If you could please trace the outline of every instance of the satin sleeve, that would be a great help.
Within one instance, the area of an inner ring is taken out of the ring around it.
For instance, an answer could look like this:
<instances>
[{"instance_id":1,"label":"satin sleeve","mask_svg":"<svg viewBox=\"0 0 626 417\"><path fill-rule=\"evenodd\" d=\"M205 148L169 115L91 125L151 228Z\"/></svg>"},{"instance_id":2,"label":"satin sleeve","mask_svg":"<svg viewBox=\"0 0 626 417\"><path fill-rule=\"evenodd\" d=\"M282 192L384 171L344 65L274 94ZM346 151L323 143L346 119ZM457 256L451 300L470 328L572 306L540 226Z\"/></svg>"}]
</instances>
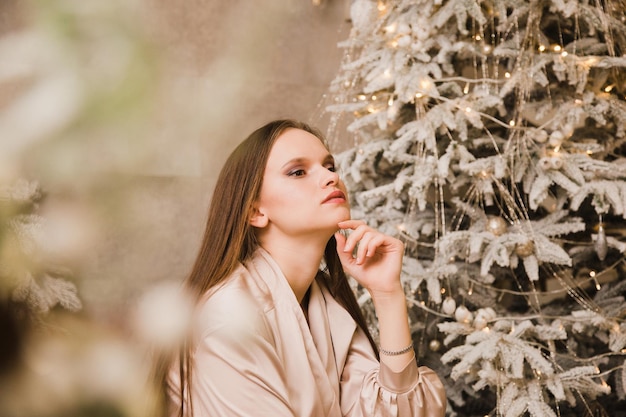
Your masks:
<instances>
[{"instance_id":1,"label":"satin sleeve","mask_svg":"<svg viewBox=\"0 0 626 417\"><path fill-rule=\"evenodd\" d=\"M285 373L266 322L258 311L242 312L242 303L231 303L226 299L220 306L211 306L210 316L219 318L217 323L212 322L210 328L206 328L193 354L193 368L191 393L194 417L223 417L240 416L295 417L289 400Z\"/></svg>"},{"instance_id":2,"label":"satin sleeve","mask_svg":"<svg viewBox=\"0 0 626 417\"><path fill-rule=\"evenodd\" d=\"M414 357L409 361L401 372L395 372L377 360L367 338L361 329L357 329L354 334L341 376L341 402L342 416L347 417L445 417L446 403L446 398L444 386L434 371L424 366L418 367Z\"/></svg>"}]
</instances>

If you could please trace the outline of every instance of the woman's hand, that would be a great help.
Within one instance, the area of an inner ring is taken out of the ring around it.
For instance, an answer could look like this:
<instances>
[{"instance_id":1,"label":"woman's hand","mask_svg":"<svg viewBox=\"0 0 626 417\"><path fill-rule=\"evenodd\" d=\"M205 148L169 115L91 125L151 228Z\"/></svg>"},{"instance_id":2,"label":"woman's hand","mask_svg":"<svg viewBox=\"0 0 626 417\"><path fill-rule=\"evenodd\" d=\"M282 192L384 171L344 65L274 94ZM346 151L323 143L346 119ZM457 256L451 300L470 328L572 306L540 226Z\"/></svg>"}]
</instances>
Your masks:
<instances>
[{"instance_id":1,"label":"woman's hand","mask_svg":"<svg viewBox=\"0 0 626 417\"><path fill-rule=\"evenodd\" d=\"M365 224L365 222L357 220L349 220L338 223L339 229L352 231L347 238L338 231L335 235L337 242L337 251L345 272L354 278L365 288L369 291L373 298L377 296L384 296L403 292L400 276L404 251L404 244L399 240L381 233ZM352 255L356 247L356 256Z\"/></svg>"}]
</instances>

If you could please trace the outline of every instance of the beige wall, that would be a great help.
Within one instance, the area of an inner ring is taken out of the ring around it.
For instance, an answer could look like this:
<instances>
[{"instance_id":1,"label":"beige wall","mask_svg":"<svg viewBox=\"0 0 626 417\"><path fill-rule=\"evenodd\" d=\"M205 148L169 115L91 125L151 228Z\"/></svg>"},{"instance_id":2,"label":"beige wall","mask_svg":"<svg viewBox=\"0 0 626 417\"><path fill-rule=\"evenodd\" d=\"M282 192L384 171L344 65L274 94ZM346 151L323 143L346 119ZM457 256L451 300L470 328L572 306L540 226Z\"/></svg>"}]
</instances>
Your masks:
<instances>
[{"instance_id":1,"label":"beige wall","mask_svg":"<svg viewBox=\"0 0 626 417\"><path fill-rule=\"evenodd\" d=\"M215 178L226 156L249 132L270 119L285 117L303 119L325 130L327 122L320 108L325 93L338 68L342 53L337 47L337 42L346 38L349 31L348 14L349 0L325 0L319 7L306 0L191 0L172 2L164 0L144 0L149 2L146 14L152 36L162 48L165 64L166 102L154 127L153 149L148 162L124 177L124 201L103 214L112 218L105 237L93 249L83 275L80 291L88 311L100 314L122 313L153 282L182 279L190 267L201 239L204 217Z\"/></svg>"}]
</instances>

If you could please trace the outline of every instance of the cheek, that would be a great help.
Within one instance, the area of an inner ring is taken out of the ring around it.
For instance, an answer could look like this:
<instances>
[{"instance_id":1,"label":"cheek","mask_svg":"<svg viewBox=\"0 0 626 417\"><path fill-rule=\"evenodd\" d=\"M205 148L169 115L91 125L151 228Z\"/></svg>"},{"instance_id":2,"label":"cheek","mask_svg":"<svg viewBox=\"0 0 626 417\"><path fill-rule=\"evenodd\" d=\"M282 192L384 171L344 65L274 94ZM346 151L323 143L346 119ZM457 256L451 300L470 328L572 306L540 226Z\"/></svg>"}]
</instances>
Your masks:
<instances>
[{"instance_id":1,"label":"cheek","mask_svg":"<svg viewBox=\"0 0 626 417\"><path fill-rule=\"evenodd\" d=\"M267 207L271 207L275 210L280 210L287 207L285 206L291 206L299 201L302 201L302 196L298 193L298 189L293 187L277 187L279 188L265 189L261 196L261 204Z\"/></svg>"}]
</instances>

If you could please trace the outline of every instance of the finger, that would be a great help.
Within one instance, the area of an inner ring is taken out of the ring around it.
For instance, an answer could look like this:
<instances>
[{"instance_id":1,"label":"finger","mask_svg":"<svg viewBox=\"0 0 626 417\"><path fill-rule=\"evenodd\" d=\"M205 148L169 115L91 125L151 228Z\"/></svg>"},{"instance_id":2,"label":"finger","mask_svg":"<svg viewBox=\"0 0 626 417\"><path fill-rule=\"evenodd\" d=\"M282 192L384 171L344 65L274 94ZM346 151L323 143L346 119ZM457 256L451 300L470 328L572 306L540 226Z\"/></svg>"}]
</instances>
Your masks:
<instances>
[{"instance_id":1,"label":"finger","mask_svg":"<svg viewBox=\"0 0 626 417\"><path fill-rule=\"evenodd\" d=\"M371 241L375 238L375 234L370 231L366 231L362 238L359 240L358 245L356 256L356 262L359 266L364 263L366 256L372 256L369 255L370 251L370 245Z\"/></svg>"},{"instance_id":2,"label":"finger","mask_svg":"<svg viewBox=\"0 0 626 417\"><path fill-rule=\"evenodd\" d=\"M346 237L340 233L335 233L335 238L337 242L337 247L336 247L339 258L342 265L346 270L355 262L351 252L347 252L342 249L345 247L346 241Z\"/></svg>"},{"instance_id":3,"label":"finger","mask_svg":"<svg viewBox=\"0 0 626 417\"><path fill-rule=\"evenodd\" d=\"M343 249L345 252L349 252L353 251L359 241L363 238L364 234L371 230L366 225L362 224L352 231L347 238L346 243Z\"/></svg>"},{"instance_id":4,"label":"finger","mask_svg":"<svg viewBox=\"0 0 626 417\"><path fill-rule=\"evenodd\" d=\"M366 225L366 224L363 220L359 220L351 219L350 220L346 220L338 223L339 228L342 229L355 229L360 226L362 225Z\"/></svg>"},{"instance_id":5,"label":"finger","mask_svg":"<svg viewBox=\"0 0 626 417\"><path fill-rule=\"evenodd\" d=\"M386 236L381 234L377 234L372 236L372 238L368 241L366 250L365 255L367 258L371 258L377 253L378 249L385 245L386 241Z\"/></svg>"}]
</instances>

